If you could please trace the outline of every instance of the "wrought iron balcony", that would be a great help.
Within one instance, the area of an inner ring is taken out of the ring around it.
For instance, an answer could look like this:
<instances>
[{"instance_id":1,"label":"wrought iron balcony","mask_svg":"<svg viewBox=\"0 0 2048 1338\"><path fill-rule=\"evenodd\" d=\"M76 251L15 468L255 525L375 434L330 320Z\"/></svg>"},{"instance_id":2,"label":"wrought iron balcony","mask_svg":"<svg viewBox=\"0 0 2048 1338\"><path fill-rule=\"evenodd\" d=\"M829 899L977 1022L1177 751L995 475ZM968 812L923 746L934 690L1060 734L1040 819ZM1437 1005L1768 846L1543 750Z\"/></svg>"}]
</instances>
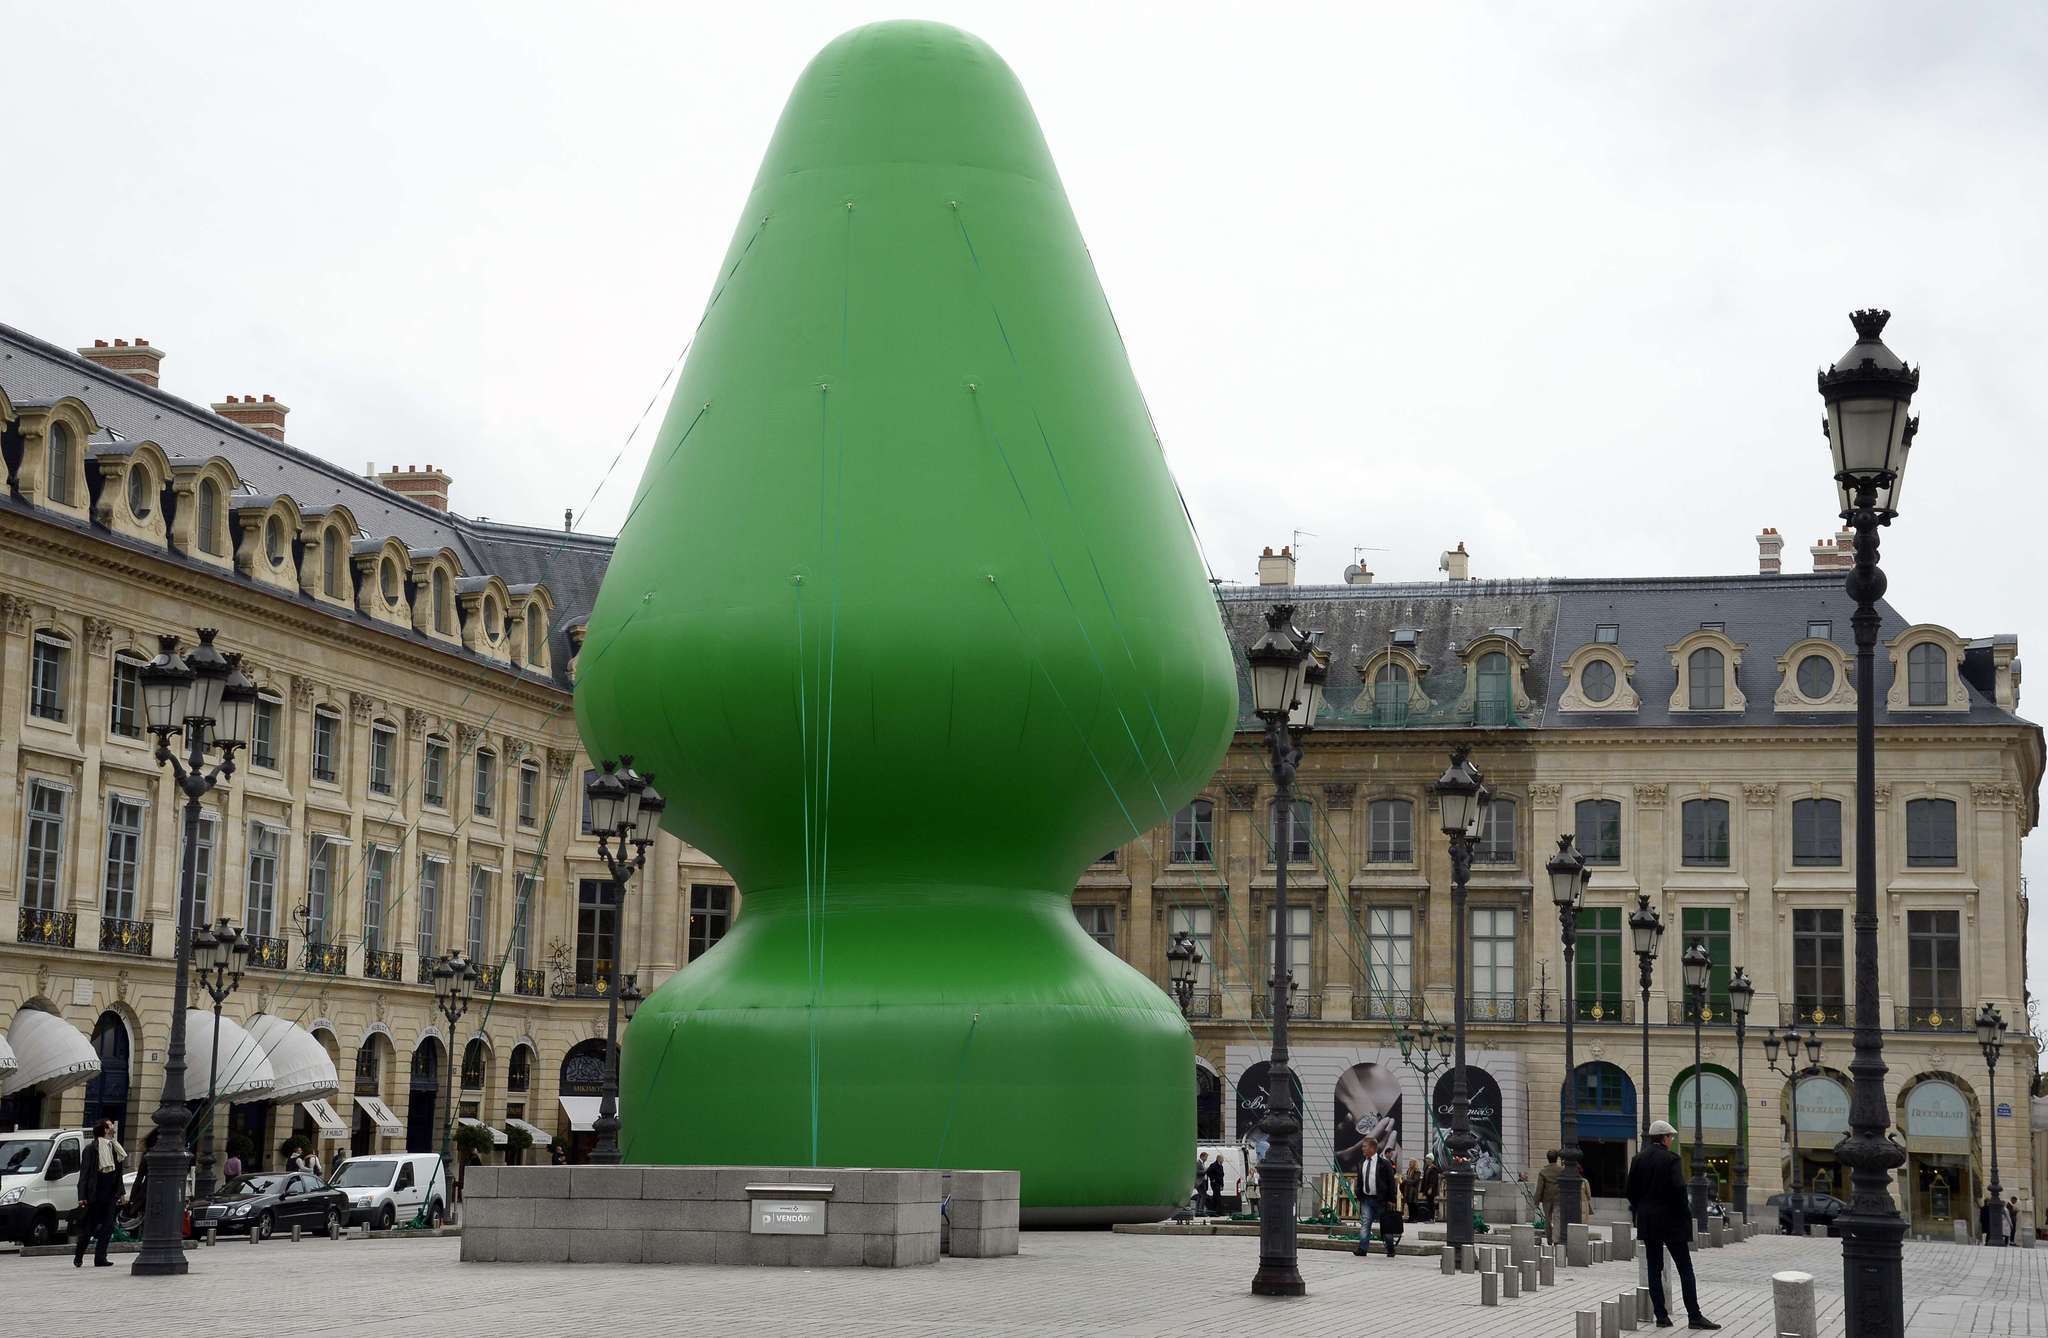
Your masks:
<instances>
[{"instance_id":1,"label":"wrought iron balcony","mask_svg":"<svg viewBox=\"0 0 2048 1338\"><path fill-rule=\"evenodd\" d=\"M508 1072L507 1081L507 1091L513 1093L522 1093L530 1091L530 1072L516 1068Z\"/></svg>"},{"instance_id":2,"label":"wrought iron balcony","mask_svg":"<svg viewBox=\"0 0 2048 1338\"><path fill-rule=\"evenodd\" d=\"M514 983L514 993L530 997L543 997L546 991L544 973L536 969L520 969L515 972Z\"/></svg>"},{"instance_id":3,"label":"wrought iron balcony","mask_svg":"<svg viewBox=\"0 0 2048 1338\"><path fill-rule=\"evenodd\" d=\"M100 922L99 945L101 951L129 955L146 957L152 955L153 941L153 922L145 920L132 920L103 916Z\"/></svg>"},{"instance_id":4,"label":"wrought iron balcony","mask_svg":"<svg viewBox=\"0 0 2048 1338\"><path fill-rule=\"evenodd\" d=\"M1526 1020L1527 1010L1524 1002L1520 996L1509 994L1476 994L1467 997L1467 1020L1472 1023L1487 1022L1510 1022Z\"/></svg>"},{"instance_id":5,"label":"wrought iron balcony","mask_svg":"<svg viewBox=\"0 0 2048 1338\"><path fill-rule=\"evenodd\" d=\"M418 961L415 978L416 983L430 985L434 984L434 973L436 962L431 953L422 952Z\"/></svg>"},{"instance_id":6,"label":"wrought iron balcony","mask_svg":"<svg viewBox=\"0 0 2048 1338\"><path fill-rule=\"evenodd\" d=\"M366 949L364 956L364 974L366 978L395 982L402 980L402 953L397 951L387 951L376 949Z\"/></svg>"},{"instance_id":7,"label":"wrought iron balcony","mask_svg":"<svg viewBox=\"0 0 2048 1338\"><path fill-rule=\"evenodd\" d=\"M330 975L345 974L347 962L347 948L339 944L312 942L308 941L304 947L302 956L303 968L309 972Z\"/></svg>"},{"instance_id":8,"label":"wrought iron balcony","mask_svg":"<svg viewBox=\"0 0 2048 1338\"><path fill-rule=\"evenodd\" d=\"M1635 1001L1624 995L1597 994L1574 996L1575 1023L1600 1025L1633 1024L1636 1020Z\"/></svg>"},{"instance_id":9,"label":"wrought iron balcony","mask_svg":"<svg viewBox=\"0 0 2048 1338\"><path fill-rule=\"evenodd\" d=\"M1953 1032L1965 1032L1974 1029L1974 1019L1967 1010L1958 1005L1914 1004L1896 1009L1896 1025L1899 1030Z\"/></svg>"},{"instance_id":10,"label":"wrought iron balcony","mask_svg":"<svg viewBox=\"0 0 2048 1338\"><path fill-rule=\"evenodd\" d=\"M1709 997L1698 1009L1700 1023L1704 1026L1734 1026L1734 1016L1726 999L1717 999ZM1691 1000L1669 1000L1668 1005L1669 1025L1691 1027L1694 1021L1695 1006Z\"/></svg>"},{"instance_id":11,"label":"wrought iron balcony","mask_svg":"<svg viewBox=\"0 0 2048 1338\"><path fill-rule=\"evenodd\" d=\"M281 937L250 934L244 937L249 946L247 965L252 968L259 968L281 971L289 969L289 955L287 941Z\"/></svg>"},{"instance_id":12,"label":"wrought iron balcony","mask_svg":"<svg viewBox=\"0 0 2048 1338\"><path fill-rule=\"evenodd\" d=\"M68 948L75 947L76 913L26 907L19 909L17 925L17 940L22 943Z\"/></svg>"},{"instance_id":13,"label":"wrought iron balcony","mask_svg":"<svg viewBox=\"0 0 2048 1338\"><path fill-rule=\"evenodd\" d=\"M608 997L610 985L608 977L595 977L587 980L565 981L557 982L555 993L556 998L595 999L603 999Z\"/></svg>"},{"instance_id":14,"label":"wrought iron balcony","mask_svg":"<svg viewBox=\"0 0 2048 1338\"><path fill-rule=\"evenodd\" d=\"M1294 992L1290 999L1288 1017L1293 1020L1312 1020L1321 1016L1321 997L1319 992L1303 989ZM1253 1013L1255 1017L1267 1017L1271 1015L1269 989L1261 989L1252 995Z\"/></svg>"},{"instance_id":15,"label":"wrought iron balcony","mask_svg":"<svg viewBox=\"0 0 2048 1338\"><path fill-rule=\"evenodd\" d=\"M1838 1001L1801 1000L1797 1002L1785 1001L1780 1003L1780 1025L1785 1027L1800 1026L1819 1026L1842 1027L1853 1026L1853 1007Z\"/></svg>"},{"instance_id":16,"label":"wrought iron balcony","mask_svg":"<svg viewBox=\"0 0 2048 1338\"><path fill-rule=\"evenodd\" d=\"M476 967L477 973L476 990L481 993L494 995L500 992L502 981L502 967L495 964L481 964Z\"/></svg>"},{"instance_id":17,"label":"wrought iron balcony","mask_svg":"<svg viewBox=\"0 0 2048 1338\"><path fill-rule=\"evenodd\" d=\"M1351 1004L1351 1017L1356 1021L1406 1022L1419 1018L1424 1014L1420 994L1389 991L1360 992L1353 993Z\"/></svg>"}]
</instances>

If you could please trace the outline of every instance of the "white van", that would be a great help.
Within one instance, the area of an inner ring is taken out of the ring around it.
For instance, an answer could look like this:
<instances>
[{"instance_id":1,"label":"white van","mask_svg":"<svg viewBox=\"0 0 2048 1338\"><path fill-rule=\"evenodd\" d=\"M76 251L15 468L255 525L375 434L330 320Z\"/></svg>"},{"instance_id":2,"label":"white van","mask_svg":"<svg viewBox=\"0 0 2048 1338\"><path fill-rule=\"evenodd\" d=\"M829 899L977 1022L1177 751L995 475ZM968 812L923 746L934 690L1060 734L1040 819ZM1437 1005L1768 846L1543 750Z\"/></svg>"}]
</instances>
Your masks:
<instances>
[{"instance_id":1,"label":"white van","mask_svg":"<svg viewBox=\"0 0 2048 1338\"><path fill-rule=\"evenodd\" d=\"M350 1224L366 1223L381 1230L411 1222L426 1204L428 1220L437 1226L447 1217L447 1206L452 1197L447 1174L437 1153L404 1153L352 1157L339 1165L327 1184L348 1192Z\"/></svg>"},{"instance_id":2,"label":"white van","mask_svg":"<svg viewBox=\"0 0 2048 1338\"><path fill-rule=\"evenodd\" d=\"M77 1223L81 1213L78 1191L78 1175L87 1132L82 1129L41 1129L0 1134L0 1237L35 1246L51 1243Z\"/></svg>"}]
</instances>

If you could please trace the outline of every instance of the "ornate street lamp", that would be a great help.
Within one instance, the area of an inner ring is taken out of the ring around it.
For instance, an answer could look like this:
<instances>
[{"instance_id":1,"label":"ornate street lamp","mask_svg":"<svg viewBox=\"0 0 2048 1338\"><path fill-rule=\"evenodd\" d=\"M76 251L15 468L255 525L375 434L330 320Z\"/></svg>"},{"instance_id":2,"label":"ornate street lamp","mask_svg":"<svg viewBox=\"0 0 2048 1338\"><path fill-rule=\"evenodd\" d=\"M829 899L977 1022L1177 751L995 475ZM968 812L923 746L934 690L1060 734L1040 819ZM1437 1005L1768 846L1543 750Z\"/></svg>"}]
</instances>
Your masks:
<instances>
[{"instance_id":1,"label":"ornate street lamp","mask_svg":"<svg viewBox=\"0 0 2048 1338\"><path fill-rule=\"evenodd\" d=\"M1166 952L1169 965L1169 982L1172 993L1184 1018L1188 1018L1200 966L1204 959L1198 943L1188 930L1180 930L1173 934Z\"/></svg>"},{"instance_id":2,"label":"ornate street lamp","mask_svg":"<svg viewBox=\"0 0 2048 1338\"><path fill-rule=\"evenodd\" d=\"M1396 1040L1403 1063L1421 1079L1428 1159L1435 1163L1437 1156L1432 1076L1449 1065L1453 1038L1449 1030L1441 1030L1432 1023L1424 1022L1412 1031L1404 1027L1396 1033Z\"/></svg>"},{"instance_id":3,"label":"ornate street lamp","mask_svg":"<svg viewBox=\"0 0 2048 1338\"><path fill-rule=\"evenodd\" d=\"M637 984L637 973L625 973L622 979L619 996L621 1008L625 1019L629 1024L644 996Z\"/></svg>"},{"instance_id":4,"label":"ornate street lamp","mask_svg":"<svg viewBox=\"0 0 2048 1338\"><path fill-rule=\"evenodd\" d=\"M1997 1147L1997 1126L1996 1069L2002 1048L2007 1024L1996 1007L1986 1001L1976 1019L1976 1030L1989 1073L1990 1179L1989 1190L1992 1206L1986 1231L1986 1245L2005 1245L2004 1213Z\"/></svg>"},{"instance_id":5,"label":"ornate street lamp","mask_svg":"<svg viewBox=\"0 0 2048 1338\"><path fill-rule=\"evenodd\" d=\"M441 1162L452 1161L452 1139L459 1095L455 1083L456 1024L469 1009L481 972L460 950L439 956L431 973L436 1008L447 1023L446 1096L447 1101ZM431 1225L432 1178L423 1198L417 1220Z\"/></svg>"},{"instance_id":6,"label":"ornate street lamp","mask_svg":"<svg viewBox=\"0 0 2048 1338\"><path fill-rule=\"evenodd\" d=\"M1665 927L1657 910L1652 906L1648 892L1638 892L1636 907L1629 916L1633 950L1638 959L1641 1006L1641 1037L1642 1059L1640 1095L1641 1139L1639 1146L1646 1144L1650 1121L1650 1002L1655 962Z\"/></svg>"},{"instance_id":7,"label":"ornate street lamp","mask_svg":"<svg viewBox=\"0 0 2048 1338\"><path fill-rule=\"evenodd\" d=\"M1476 1139L1470 1129L1468 1083L1466 1061L1467 980L1467 887L1480 820L1490 796L1477 767L1470 762L1470 745L1460 745L1452 751L1451 764L1435 784L1443 833L1448 837L1453 879L1454 1053L1452 1073L1451 1132L1445 1144L1451 1162L1446 1179L1446 1243L1452 1246L1470 1245L1473 1239L1472 1204Z\"/></svg>"},{"instance_id":8,"label":"ornate street lamp","mask_svg":"<svg viewBox=\"0 0 2048 1338\"><path fill-rule=\"evenodd\" d=\"M1273 953L1269 992L1273 1036L1267 1072L1267 1109L1260 1128L1268 1136L1268 1151L1260 1167L1260 1261L1250 1288L1255 1295L1298 1297L1306 1293L1297 1263L1297 1197L1301 1167L1295 1143L1301 1127L1295 1104L1286 1036L1292 1003L1288 987L1288 868L1292 845L1292 786L1302 752L1290 727L1305 731L1313 722L1321 685L1310 681L1308 666L1317 661L1306 638L1292 627L1293 605L1275 604L1267 614L1267 628L1246 651L1254 712L1264 724L1275 788L1275 868Z\"/></svg>"},{"instance_id":9,"label":"ornate street lamp","mask_svg":"<svg viewBox=\"0 0 2048 1338\"><path fill-rule=\"evenodd\" d=\"M1558 1182L1559 1224L1567 1228L1579 1221L1582 1175L1577 1115L1574 1031L1576 1008L1575 969L1576 926L1586 884L1590 881L1590 870L1571 833L1559 836L1557 853L1547 862L1553 901L1559 917L1564 959L1565 1080L1561 1116L1561 1156L1563 1167ZM1558 1232L1552 1238L1561 1239L1565 1233Z\"/></svg>"},{"instance_id":10,"label":"ornate street lamp","mask_svg":"<svg viewBox=\"0 0 2048 1338\"><path fill-rule=\"evenodd\" d=\"M206 1145L195 1176L194 1198L206 1199L213 1193L219 1120L216 1105L216 1090L221 1011L223 1003L238 987L251 948L240 926L223 916L211 930L201 930L194 938L191 953L200 984L212 1000L213 1029L209 1062L206 1107Z\"/></svg>"},{"instance_id":11,"label":"ornate street lamp","mask_svg":"<svg viewBox=\"0 0 2048 1338\"><path fill-rule=\"evenodd\" d=\"M1896 517L1907 456L1919 425L1907 412L1920 378L1880 340L1889 312L1861 309L1850 314L1858 339L1838 362L1818 376L1843 519L1855 533L1855 562L1844 584L1857 609L1851 619L1857 649L1856 788L1855 1022L1849 1135L1838 1146L1837 1157L1849 1169L1849 1207L1837 1220L1843 1236L1846 1329L1860 1338L1904 1338L1902 1242L1907 1227L1891 1196L1891 1174L1906 1162L1906 1150L1885 1135L1890 1122L1879 1016L1879 968L1875 786L1875 649L1881 620L1877 605L1888 584L1879 566L1878 530Z\"/></svg>"},{"instance_id":12,"label":"ornate street lamp","mask_svg":"<svg viewBox=\"0 0 2048 1338\"><path fill-rule=\"evenodd\" d=\"M1773 1028L1761 1040L1772 1073L1784 1075L1790 1083L1791 1173L1788 1189L1791 1199L1792 1234L1803 1237L1806 1233L1804 1198L1801 1188L1799 1135L1798 1128L1798 1086L1801 1078L1818 1071L1822 1038L1817 1030L1810 1030L1803 1039L1795 1026L1782 1038L1787 1054L1787 1067L1779 1068L1780 1039ZM1808 1051L1806 1061L1802 1064L1801 1053L1802 1043Z\"/></svg>"},{"instance_id":13,"label":"ornate street lamp","mask_svg":"<svg viewBox=\"0 0 2048 1338\"><path fill-rule=\"evenodd\" d=\"M1744 1045L1747 1019L1753 1001L1755 990L1745 968L1737 967L1732 974L1728 989L1729 1001L1736 1031L1737 1082L1740 1104L1737 1113L1738 1152L1733 1174L1733 1192L1735 1211L1748 1219L1748 1172L1749 1158L1747 1124L1748 1096L1744 1079Z\"/></svg>"},{"instance_id":14,"label":"ornate street lamp","mask_svg":"<svg viewBox=\"0 0 2048 1338\"><path fill-rule=\"evenodd\" d=\"M239 669L239 656L225 656L212 645L216 630L204 627L192 652L181 655L177 637L160 637L160 654L139 673L149 729L157 741L156 760L169 768L185 800L173 1007L160 1104L154 1115L156 1145L148 1155L143 1241L131 1271L136 1275L182 1275L189 1271L183 1238L186 1172L191 1160L185 1137L190 1118L186 1099L186 1026L191 948L194 942L195 882L202 796L234 775L233 752L245 743L255 703L255 687ZM185 753L182 761L170 743L177 734ZM219 761L207 770L208 749L219 751Z\"/></svg>"},{"instance_id":15,"label":"ornate street lamp","mask_svg":"<svg viewBox=\"0 0 2048 1338\"><path fill-rule=\"evenodd\" d=\"M621 957L624 944L623 901L631 874L644 867L646 849L651 845L666 803L652 785L653 775L643 777L633 771L630 755L602 763L602 770L587 786L593 829L598 841L599 854L610 874L608 897L611 911L614 958ZM596 1163L616 1163L620 1160L618 1102L618 1030L622 983L618 960L613 961L607 974L607 1054L604 1086L597 1118L592 1125L597 1140L590 1159Z\"/></svg>"},{"instance_id":16,"label":"ornate street lamp","mask_svg":"<svg viewBox=\"0 0 2048 1338\"><path fill-rule=\"evenodd\" d=\"M1681 957L1684 984L1689 1002L1695 1045L1695 1061L1692 1072L1695 1113L1692 1147L1693 1172L1690 1183L1691 1199L1695 1223L1702 1232L1707 1229L1708 1183L1704 1158L1703 1129L1704 1085L1703 1079L1701 1026L1707 1007L1707 993L1713 962L1703 941L1696 941Z\"/></svg>"}]
</instances>

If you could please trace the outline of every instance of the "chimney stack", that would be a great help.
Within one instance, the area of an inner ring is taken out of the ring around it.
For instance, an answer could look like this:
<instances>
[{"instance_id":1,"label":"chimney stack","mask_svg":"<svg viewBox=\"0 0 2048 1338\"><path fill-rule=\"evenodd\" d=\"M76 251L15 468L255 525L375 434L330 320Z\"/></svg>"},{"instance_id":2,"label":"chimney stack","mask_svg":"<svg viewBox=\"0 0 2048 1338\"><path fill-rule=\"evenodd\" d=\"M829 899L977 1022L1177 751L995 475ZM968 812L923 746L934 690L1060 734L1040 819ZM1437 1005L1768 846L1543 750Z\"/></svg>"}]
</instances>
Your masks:
<instances>
[{"instance_id":1,"label":"chimney stack","mask_svg":"<svg viewBox=\"0 0 2048 1338\"><path fill-rule=\"evenodd\" d=\"M1854 567L1854 532L1845 526L1835 538L1818 540L1810 549L1814 572L1846 571Z\"/></svg>"},{"instance_id":2,"label":"chimney stack","mask_svg":"<svg viewBox=\"0 0 2048 1338\"><path fill-rule=\"evenodd\" d=\"M1374 579L1374 574L1362 560L1347 566L1344 573L1345 584L1354 586L1371 585Z\"/></svg>"},{"instance_id":3,"label":"chimney stack","mask_svg":"<svg viewBox=\"0 0 2048 1338\"><path fill-rule=\"evenodd\" d=\"M1264 549L1257 566L1259 586L1291 586L1295 584L1296 561L1289 547L1284 546L1277 555L1269 545Z\"/></svg>"},{"instance_id":4,"label":"chimney stack","mask_svg":"<svg viewBox=\"0 0 2048 1338\"><path fill-rule=\"evenodd\" d=\"M402 470L396 467L376 476L376 482L384 487L444 513L448 511L450 476L431 464L423 468L407 465Z\"/></svg>"},{"instance_id":5,"label":"chimney stack","mask_svg":"<svg viewBox=\"0 0 2048 1338\"><path fill-rule=\"evenodd\" d=\"M1451 582L1462 582L1470 579L1469 568L1469 555L1461 539L1455 549L1444 552L1440 558L1440 570L1446 573Z\"/></svg>"},{"instance_id":6,"label":"chimney stack","mask_svg":"<svg viewBox=\"0 0 2048 1338\"><path fill-rule=\"evenodd\" d=\"M1774 528L1764 527L1756 537L1758 548L1758 574L1778 574L1782 571L1781 555L1783 547L1783 539Z\"/></svg>"},{"instance_id":7,"label":"chimney stack","mask_svg":"<svg viewBox=\"0 0 2048 1338\"><path fill-rule=\"evenodd\" d=\"M103 368L129 377L153 388L159 386L159 366L165 354L160 350L151 346L148 340L137 337L132 344L126 340L95 340L92 347L77 349L79 355Z\"/></svg>"},{"instance_id":8,"label":"chimney stack","mask_svg":"<svg viewBox=\"0 0 2048 1338\"><path fill-rule=\"evenodd\" d=\"M211 405L213 412L251 430L280 442L285 441L284 422L289 409L269 394L260 396L227 396L224 402Z\"/></svg>"}]
</instances>

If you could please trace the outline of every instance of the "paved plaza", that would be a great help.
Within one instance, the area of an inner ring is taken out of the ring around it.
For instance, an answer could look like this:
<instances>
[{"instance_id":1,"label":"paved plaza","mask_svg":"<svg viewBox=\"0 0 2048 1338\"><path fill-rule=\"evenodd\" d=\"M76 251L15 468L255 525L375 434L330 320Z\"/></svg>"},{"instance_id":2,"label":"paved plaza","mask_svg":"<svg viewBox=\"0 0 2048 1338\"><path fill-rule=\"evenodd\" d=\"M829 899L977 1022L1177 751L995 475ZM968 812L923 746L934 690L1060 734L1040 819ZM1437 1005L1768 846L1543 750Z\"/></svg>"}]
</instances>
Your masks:
<instances>
[{"instance_id":1,"label":"paved plaza","mask_svg":"<svg viewBox=\"0 0 2048 1338\"><path fill-rule=\"evenodd\" d=\"M218 1338L357 1338L361 1335L519 1334L521 1338L583 1338L591 1332L791 1335L1110 1334L1188 1338L1190 1334L1331 1336L1356 1333L1474 1338L1571 1338L1574 1309L1612 1297L1636 1278L1636 1264L1614 1263L1561 1273L1559 1286L1489 1309L1480 1307L1476 1277L1442 1277L1435 1258L1358 1259L1345 1252L1304 1251L1300 1262L1311 1296L1299 1302L1262 1301L1245 1294L1257 1250L1252 1238L1163 1238L1095 1232L1026 1232L1020 1256L899 1270L500 1264L458 1264L456 1240L235 1243L195 1253L193 1274L180 1281L134 1279L126 1268L73 1270L68 1258L0 1257L0 1288L12 1332L44 1338L138 1332ZM2048 1252L1915 1243L1907 1246L1908 1333L1920 1338L1966 1335L2048 1335ZM1842 1333L1839 1250L1837 1242L1760 1237L1740 1247L1702 1253L1703 1304L1731 1338L1772 1338L1771 1270L1804 1268L1818 1279L1823 1333Z\"/></svg>"}]
</instances>

